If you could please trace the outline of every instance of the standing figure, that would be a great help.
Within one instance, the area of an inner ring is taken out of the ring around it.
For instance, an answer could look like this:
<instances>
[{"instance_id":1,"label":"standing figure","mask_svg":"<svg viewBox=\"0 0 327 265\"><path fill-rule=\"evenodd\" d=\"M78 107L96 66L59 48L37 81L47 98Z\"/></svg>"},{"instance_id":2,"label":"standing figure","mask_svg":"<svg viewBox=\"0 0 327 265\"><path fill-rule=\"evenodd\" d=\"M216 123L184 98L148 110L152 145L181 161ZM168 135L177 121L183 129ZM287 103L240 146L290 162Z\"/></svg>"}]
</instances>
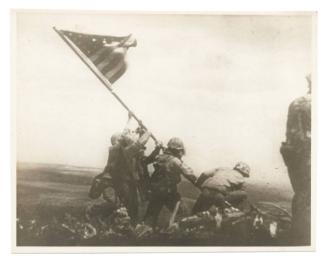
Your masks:
<instances>
[{"instance_id":1,"label":"standing figure","mask_svg":"<svg viewBox=\"0 0 327 265\"><path fill-rule=\"evenodd\" d=\"M197 186L199 186L202 191L195 204L193 208L193 214L204 211L207 211L210 207L214 206L218 207L222 209L226 207L226 203L230 204L237 208L242 208L242 204L247 198L247 193L244 189L245 178L249 178L250 174L250 167L246 163L242 162L238 162L233 168L219 167L202 173L199 178L197 182Z\"/></svg>"},{"instance_id":2,"label":"standing figure","mask_svg":"<svg viewBox=\"0 0 327 265\"><path fill-rule=\"evenodd\" d=\"M194 174L192 169L185 164L182 160L182 157L185 153L184 143L178 138L171 138L167 145L167 149L161 154L157 156L154 162L154 171L150 179L151 192L149 198L149 204L144 217L144 222L154 227L156 227L159 215L164 205L171 211L175 211L174 210L181 197L176 186L181 182L181 176L183 176L195 185L197 179Z\"/></svg>"},{"instance_id":3,"label":"standing figure","mask_svg":"<svg viewBox=\"0 0 327 265\"><path fill-rule=\"evenodd\" d=\"M130 135L127 141L126 145L123 149L123 154L126 160L128 169L131 175L135 182L139 196L142 201L146 201L147 200L149 185L149 176L148 165L154 162L155 158L160 152L162 148L161 144L157 143L153 151L146 157L145 152L146 148L145 145L148 140L150 136L150 133L146 131L141 127L138 127L135 131L134 139L130 138Z\"/></svg>"},{"instance_id":4,"label":"standing figure","mask_svg":"<svg viewBox=\"0 0 327 265\"><path fill-rule=\"evenodd\" d=\"M145 146L151 135L151 133L147 131L139 129L135 133L128 128L132 117L131 113L129 113L129 117L127 125L122 134L117 134L114 139L114 144L109 149L109 153L107 165L105 171L109 173L112 178L114 188L122 205L127 208L128 213L131 218L132 224L135 225L138 220L138 190L140 179L140 165L141 157L143 160L144 154Z\"/></svg>"},{"instance_id":5,"label":"standing figure","mask_svg":"<svg viewBox=\"0 0 327 265\"><path fill-rule=\"evenodd\" d=\"M287 167L290 180L294 193L292 204L292 236L294 244L305 245L310 244L311 240L311 173L311 76L306 77L308 84L309 90L307 95L296 99L290 104L288 111L286 134L286 141L282 143L280 150L284 161Z\"/></svg>"}]
</instances>

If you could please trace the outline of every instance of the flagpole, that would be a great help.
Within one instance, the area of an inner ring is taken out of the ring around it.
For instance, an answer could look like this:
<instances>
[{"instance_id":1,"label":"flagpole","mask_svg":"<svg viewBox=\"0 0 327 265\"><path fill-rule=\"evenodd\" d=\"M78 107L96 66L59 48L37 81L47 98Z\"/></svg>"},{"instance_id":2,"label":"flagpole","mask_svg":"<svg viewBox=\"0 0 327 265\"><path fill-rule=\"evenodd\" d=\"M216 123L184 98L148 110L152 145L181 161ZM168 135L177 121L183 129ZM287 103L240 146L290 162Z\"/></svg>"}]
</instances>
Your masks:
<instances>
[{"instance_id":1,"label":"flagpole","mask_svg":"<svg viewBox=\"0 0 327 265\"><path fill-rule=\"evenodd\" d=\"M67 39L65 37L61 32L61 31L56 29L56 27L53 27L54 31L58 33L58 34L63 40L74 52L86 65L96 76L109 91L121 104L132 116L138 123L143 129L148 130L146 127L138 117L134 114L120 97L113 91L113 87L109 80L103 76L103 75L99 70L85 54L77 47L73 46L71 42ZM150 137L156 142L154 143L159 143L155 136L151 133Z\"/></svg>"}]
</instances>

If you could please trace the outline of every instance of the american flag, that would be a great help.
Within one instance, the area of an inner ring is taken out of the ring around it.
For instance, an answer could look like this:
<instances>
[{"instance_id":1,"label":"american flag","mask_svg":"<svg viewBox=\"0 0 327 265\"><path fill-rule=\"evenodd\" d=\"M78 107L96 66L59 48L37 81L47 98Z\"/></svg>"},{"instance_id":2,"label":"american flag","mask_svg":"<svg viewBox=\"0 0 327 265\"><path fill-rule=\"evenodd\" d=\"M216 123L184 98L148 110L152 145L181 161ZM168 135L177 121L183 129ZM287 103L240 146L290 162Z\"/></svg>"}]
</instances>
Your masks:
<instances>
[{"instance_id":1,"label":"american flag","mask_svg":"<svg viewBox=\"0 0 327 265\"><path fill-rule=\"evenodd\" d=\"M112 36L96 35L86 34L75 32L63 30L58 30L66 41L70 42L75 49L79 49L103 75L111 84L120 78L125 72L127 68L127 64L125 60L126 53L129 47L135 47L137 44L136 40L130 35L121 37Z\"/></svg>"}]
</instances>

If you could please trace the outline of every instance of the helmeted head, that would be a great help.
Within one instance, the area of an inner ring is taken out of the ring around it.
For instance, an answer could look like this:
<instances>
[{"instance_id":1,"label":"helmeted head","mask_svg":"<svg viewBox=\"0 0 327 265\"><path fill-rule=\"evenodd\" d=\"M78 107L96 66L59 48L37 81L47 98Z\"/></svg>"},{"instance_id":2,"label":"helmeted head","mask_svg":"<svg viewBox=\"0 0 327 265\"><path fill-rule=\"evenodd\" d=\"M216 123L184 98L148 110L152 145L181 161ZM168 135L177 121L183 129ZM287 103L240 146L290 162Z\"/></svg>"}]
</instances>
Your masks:
<instances>
[{"instance_id":1,"label":"helmeted head","mask_svg":"<svg viewBox=\"0 0 327 265\"><path fill-rule=\"evenodd\" d=\"M111 137L111 143L112 145L116 145L119 141L122 136L122 133L118 132L114 133Z\"/></svg>"},{"instance_id":2,"label":"helmeted head","mask_svg":"<svg viewBox=\"0 0 327 265\"><path fill-rule=\"evenodd\" d=\"M168 149L174 153L175 154L179 154L179 156L183 156L185 153L185 149L183 141L180 138L174 137L169 140L167 145Z\"/></svg>"},{"instance_id":3,"label":"helmeted head","mask_svg":"<svg viewBox=\"0 0 327 265\"><path fill-rule=\"evenodd\" d=\"M119 139L119 143L124 147L128 146L132 144L136 141L136 134L132 132L128 132L130 133L123 133Z\"/></svg>"},{"instance_id":4,"label":"helmeted head","mask_svg":"<svg viewBox=\"0 0 327 265\"><path fill-rule=\"evenodd\" d=\"M250 177L250 169L249 165L245 164L247 163L241 162L237 162L235 166L234 165L234 170L236 170L241 173L244 177Z\"/></svg>"}]
</instances>

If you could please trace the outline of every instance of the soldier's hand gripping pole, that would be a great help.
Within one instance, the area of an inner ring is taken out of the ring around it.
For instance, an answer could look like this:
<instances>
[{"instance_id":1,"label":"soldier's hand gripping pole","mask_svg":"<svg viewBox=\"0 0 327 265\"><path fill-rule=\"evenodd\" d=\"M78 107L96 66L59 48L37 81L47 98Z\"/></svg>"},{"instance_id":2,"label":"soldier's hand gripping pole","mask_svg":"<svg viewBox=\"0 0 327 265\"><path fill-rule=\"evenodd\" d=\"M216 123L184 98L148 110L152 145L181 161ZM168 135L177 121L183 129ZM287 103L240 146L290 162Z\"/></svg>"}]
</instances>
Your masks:
<instances>
[{"instance_id":1,"label":"soldier's hand gripping pole","mask_svg":"<svg viewBox=\"0 0 327 265\"><path fill-rule=\"evenodd\" d=\"M132 117L136 120L139 126L139 128L140 128L144 131L148 131L147 127L143 124L141 120L136 117L136 115L127 108L128 112L129 110L128 116L129 114L129 118ZM150 136L154 141L156 145L159 145L159 142L151 132L150 135Z\"/></svg>"}]
</instances>

